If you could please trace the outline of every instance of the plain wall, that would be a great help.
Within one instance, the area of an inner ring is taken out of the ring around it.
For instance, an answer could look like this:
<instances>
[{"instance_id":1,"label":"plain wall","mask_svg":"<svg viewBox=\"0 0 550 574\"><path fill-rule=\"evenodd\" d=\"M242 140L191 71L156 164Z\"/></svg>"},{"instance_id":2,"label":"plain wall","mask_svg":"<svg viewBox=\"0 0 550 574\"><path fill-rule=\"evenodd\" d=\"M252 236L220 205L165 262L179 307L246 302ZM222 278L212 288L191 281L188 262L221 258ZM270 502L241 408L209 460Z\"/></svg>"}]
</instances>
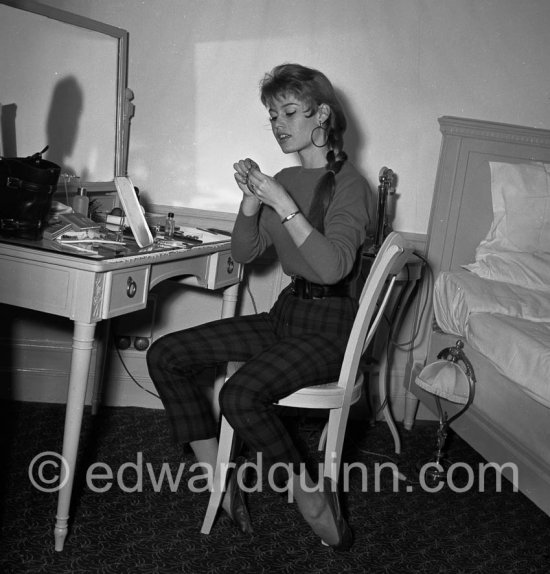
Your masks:
<instances>
[{"instance_id":1,"label":"plain wall","mask_svg":"<svg viewBox=\"0 0 550 574\"><path fill-rule=\"evenodd\" d=\"M342 94L351 125L347 139L349 154L375 187L381 166L389 166L400 176L395 229L417 233L426 233L440 145L437 117L451 115L550 128L550 87L548 78L550 7L547 0L243 0L50 0L46 3L128 30L130 37L128 86L134 91L136 111L131 130L128 172L148 202L236 212L241 196L233 181L232 162L250 155L270 174L294 160L282 155L270 132L266 112L258 100L258 84L265 71L282 62L295 61L324 70Z\"/></svg>"}]
</instances>

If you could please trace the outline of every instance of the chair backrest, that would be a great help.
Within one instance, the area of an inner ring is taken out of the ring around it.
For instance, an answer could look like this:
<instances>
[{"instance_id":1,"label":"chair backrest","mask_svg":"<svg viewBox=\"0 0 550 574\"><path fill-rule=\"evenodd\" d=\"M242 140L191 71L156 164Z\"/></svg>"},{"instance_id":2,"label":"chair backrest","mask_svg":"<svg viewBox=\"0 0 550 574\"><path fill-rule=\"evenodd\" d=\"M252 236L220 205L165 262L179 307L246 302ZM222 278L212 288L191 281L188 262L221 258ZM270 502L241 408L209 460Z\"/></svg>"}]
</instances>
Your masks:
<instances>
[{"instance_id":1,"label":"chair backrest","mask_svg":"<svg viewBox=\"0 0 550 574\"><path fill-rule=\"evenodd\" d=\"M392 291L396 276L406 263L410 252L405 249L405 242L402 236L396 232L392 232L386 238L376 256L359 298L359 307L348 341L337 386L346 388L346 394L351 394L357 377L357 373L361 358L372 339L381 320Z\"/></svg>"}]
</instances>

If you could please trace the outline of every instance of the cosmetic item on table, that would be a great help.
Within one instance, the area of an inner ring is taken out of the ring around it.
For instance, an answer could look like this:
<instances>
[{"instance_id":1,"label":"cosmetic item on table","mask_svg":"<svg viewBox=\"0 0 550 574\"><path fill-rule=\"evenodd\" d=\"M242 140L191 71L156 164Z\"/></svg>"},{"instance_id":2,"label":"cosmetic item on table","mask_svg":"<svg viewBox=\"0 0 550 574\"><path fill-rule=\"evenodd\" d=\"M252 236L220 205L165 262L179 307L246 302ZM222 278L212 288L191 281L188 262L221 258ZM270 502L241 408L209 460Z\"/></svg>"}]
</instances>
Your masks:
<instances>
[{"instance_id":1,"label":"cosmetic item on table","mask_svg":"<svg viewBox=\"0 0 550 574\"><path fill-rule=\"evenodd\" d=\"M72 202L72 206L75 213L78 213L87 217L89 208L89 197L87 196L87 192L84 187L80 187L77 193L74 197Z\"/></svg>"},{"instance_id":2,"label":"cosmetic item on table","mask_svg":"<svg viewBox=\"0 0 550 574\"><path fill-rule=\"evenodd\" d=\"M174 214L173 212L169 212L166 219L165 224L165 237L170 238L174 237L175 227L175 223Z\"/></svg>"}]
</instances>

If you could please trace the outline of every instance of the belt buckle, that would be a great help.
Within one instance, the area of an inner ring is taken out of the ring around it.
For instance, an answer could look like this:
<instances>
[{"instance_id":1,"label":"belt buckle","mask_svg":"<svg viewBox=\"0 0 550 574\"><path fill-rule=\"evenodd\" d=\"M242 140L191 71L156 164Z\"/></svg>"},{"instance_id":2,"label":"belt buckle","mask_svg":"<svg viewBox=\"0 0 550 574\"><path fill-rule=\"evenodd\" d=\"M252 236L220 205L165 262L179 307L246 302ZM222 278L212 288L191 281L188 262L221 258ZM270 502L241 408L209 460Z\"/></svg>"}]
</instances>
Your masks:
<instances>
[{"instance_id":1,"label":"belt buckle","mask_svg":"<svg viewBox=\"0 0 550 574\"><path fill-rule=\"evenodd\" d=\"M312 295L311 282L307 281L308 280L303 280L303 289L302 298L305 299L312 299Z\"/></svg>"},{"instance_id":2,"label":"belt buckle","mask_svg":"<svg viewBox=\"0 0 550 574\"><path fill-rule=\"evenodd\" d=\"M299 287L300 283L298 282L299 278L299 277L294 275L292 276L291 277L291 293L296 297L301 297L301 295Z\"/></svg>"},{"instance_id":3,"label":"belt buckle","mask_svg":"<svg viewBox=\"0 0 550 574\"><path fill-rule=\"evenodd\" d=\"M291 291L294 296L304 299L312 299L311 287L311 283L301 277L297 276L292 276L291 281Z\"/></svg>"}]
</instances>

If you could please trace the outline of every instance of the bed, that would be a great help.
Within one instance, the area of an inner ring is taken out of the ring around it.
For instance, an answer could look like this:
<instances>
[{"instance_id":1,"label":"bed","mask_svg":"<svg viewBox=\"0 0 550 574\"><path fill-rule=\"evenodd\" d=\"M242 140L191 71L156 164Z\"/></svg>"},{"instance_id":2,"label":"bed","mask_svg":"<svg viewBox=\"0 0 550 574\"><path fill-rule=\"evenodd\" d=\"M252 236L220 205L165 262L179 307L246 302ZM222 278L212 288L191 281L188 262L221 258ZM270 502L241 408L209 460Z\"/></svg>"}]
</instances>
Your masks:
<instances>
[{"instance_id":1,"label":"bed","mask_svg":"<svg viewBox=\"0 0 550 574\"><path fill-rule=\"evenodd\" d=\"M515 464L518 489L550 516L550 131L498 123L443 116L439 120L442 142L430 220L427 256L434 280L425 347L415 352L415 366L408 391L435 413L434 398L417 384L418 369L435 361L440 351L463 340L464 351L474 370L476 379L475 398L469 409L450 426L488 461L505 467L504 476L513 480ZM411 428L414 408L407 411L405 426ZM452 413L453 405L449 402L446 407Z\"/></svg>"}]
</instances>

